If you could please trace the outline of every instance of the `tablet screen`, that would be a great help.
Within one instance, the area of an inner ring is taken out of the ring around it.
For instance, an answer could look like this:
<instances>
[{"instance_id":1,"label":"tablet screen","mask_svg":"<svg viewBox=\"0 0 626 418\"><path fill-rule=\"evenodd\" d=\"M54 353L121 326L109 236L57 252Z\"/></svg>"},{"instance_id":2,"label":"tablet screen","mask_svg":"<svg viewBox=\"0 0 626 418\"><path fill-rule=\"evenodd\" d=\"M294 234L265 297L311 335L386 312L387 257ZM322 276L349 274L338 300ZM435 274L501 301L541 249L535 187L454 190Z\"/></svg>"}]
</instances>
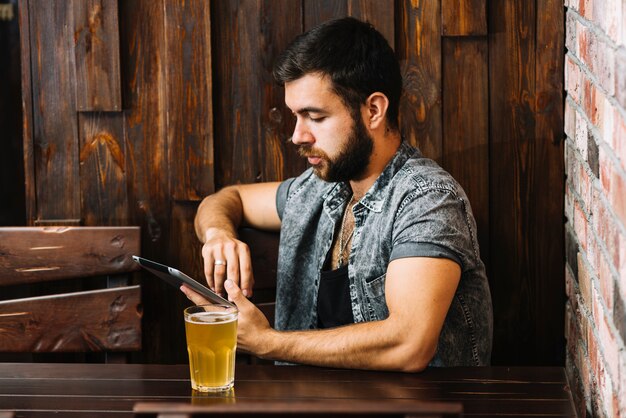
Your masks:
<instances>
[{"instance_id":1,"label":"tablet screen","mask_svg":"<svg viewBox=\"0 0 626 418\"><path fill-rule=\"evenodd\" d=\"M230 306L234 306L234 304L220 296L207 287L178 270L168 266L137 256L132 255L132 259L142 267L165 281L171 285L177 288L184 284L214 303L225 304Z\"/></svg>"}]
</instances>

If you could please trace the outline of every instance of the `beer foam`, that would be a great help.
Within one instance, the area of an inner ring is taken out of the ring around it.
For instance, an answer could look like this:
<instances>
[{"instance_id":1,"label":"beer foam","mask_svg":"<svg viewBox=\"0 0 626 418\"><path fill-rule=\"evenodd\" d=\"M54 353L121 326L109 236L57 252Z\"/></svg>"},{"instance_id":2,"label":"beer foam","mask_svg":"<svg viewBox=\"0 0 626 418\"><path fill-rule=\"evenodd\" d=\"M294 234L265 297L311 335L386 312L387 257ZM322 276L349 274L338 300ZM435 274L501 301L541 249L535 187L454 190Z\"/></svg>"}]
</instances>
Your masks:
<instances>
[{"instance_id":1,"label":"beer foam","mask_svg":"<svg viewBox=\"0 0 626 418\"><path fill-rule=\"evenodd\" d=\"M222 324L229 323L234 321L238 318L235 313L208 312L200 312L189 315L185 319L187 322L199 324L210 324L217 323Z\"/></svg>"}]
</instances>

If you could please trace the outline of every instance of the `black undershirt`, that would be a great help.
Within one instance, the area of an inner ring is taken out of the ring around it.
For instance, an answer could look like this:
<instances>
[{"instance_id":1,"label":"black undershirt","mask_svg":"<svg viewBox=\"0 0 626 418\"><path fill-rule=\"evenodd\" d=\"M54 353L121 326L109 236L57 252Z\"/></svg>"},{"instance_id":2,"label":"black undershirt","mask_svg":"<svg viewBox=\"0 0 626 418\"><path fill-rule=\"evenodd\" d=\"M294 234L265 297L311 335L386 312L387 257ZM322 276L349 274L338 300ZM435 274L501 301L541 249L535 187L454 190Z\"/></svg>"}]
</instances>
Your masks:
<instances>
[{"instance_id":1,"label":"black undershirt","mask_svg":"<svg viewBox=\"0 0 626 418\"><path fill-rule=\"evenodd\" d=\"M348 266L345 265L335 270L321 271L321 276L318 294L317 310L318 314L318 328L327 328L354 323L349 288Z\"/></svg>"}]
</instances>

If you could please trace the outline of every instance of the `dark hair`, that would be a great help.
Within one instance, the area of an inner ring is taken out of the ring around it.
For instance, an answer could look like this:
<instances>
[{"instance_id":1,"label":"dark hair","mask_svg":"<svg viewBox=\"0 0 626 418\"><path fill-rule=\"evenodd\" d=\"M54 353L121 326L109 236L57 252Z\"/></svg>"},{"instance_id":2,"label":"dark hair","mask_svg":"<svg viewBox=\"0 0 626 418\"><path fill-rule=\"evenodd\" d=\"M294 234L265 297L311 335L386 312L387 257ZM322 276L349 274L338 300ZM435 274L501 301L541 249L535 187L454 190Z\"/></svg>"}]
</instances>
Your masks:
<instances>
[{"instance_id":1,"label":"dark hair","mask_svg":"<svg viewBox=\"0 0 626 418\"><path fill-rule=\"evenodd\" d=\"M384 37L370 24L351 17L347 17L326 22L298 36L278 58L274 66L273 74L276 81L282 85L287 82L296 80L308 74L317 72L330 77L334 91L351 111L356 112L371 94L378 91L386 95L389 101L387 120L391 128L397 129L399 103L402 87L402 79L398 62L393 51Z\"/></svg>"}]
</instances>

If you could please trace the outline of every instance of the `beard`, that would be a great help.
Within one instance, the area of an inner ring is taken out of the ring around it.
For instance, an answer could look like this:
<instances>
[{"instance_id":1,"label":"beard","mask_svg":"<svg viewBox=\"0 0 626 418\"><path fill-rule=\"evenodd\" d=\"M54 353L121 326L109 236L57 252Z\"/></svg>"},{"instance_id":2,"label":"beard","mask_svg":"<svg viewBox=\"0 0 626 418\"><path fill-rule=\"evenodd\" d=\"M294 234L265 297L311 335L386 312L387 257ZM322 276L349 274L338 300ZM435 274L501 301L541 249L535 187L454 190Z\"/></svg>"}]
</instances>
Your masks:
<instances>
[{"instance_id":1,"label":"beard","mask_svg":"<svg viewBox=\"0 0 626 418\"><path fill-rule=\"evenodd\" d=\"M324 151L314 148L309 145L301 145L297 152L304 157L313 155L321 157L321 162L313 167L315 174L321 179L328 182L340 182L359 179L366 171L373 149L373 139L369 134L359 114L353 117L353 127L347 140L336 157L330 158Z\"/></svg>"}]
</instances>

